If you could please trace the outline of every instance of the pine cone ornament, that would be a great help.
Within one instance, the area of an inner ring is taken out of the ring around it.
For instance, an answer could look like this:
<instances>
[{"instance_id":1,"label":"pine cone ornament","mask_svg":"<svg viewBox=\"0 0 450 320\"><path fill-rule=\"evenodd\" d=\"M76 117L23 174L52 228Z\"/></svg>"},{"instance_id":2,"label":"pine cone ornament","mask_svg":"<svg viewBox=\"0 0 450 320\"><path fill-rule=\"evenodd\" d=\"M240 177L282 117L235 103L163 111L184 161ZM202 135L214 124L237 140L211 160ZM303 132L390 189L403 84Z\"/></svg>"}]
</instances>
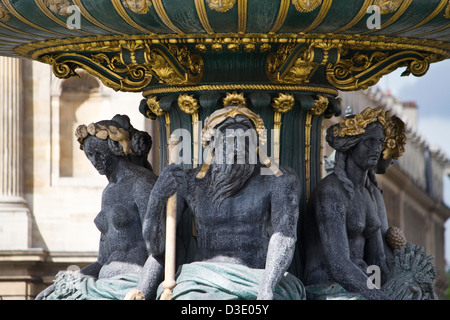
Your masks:
<instances>
[{"instance_id":1,"label":"pine cone ornament","mask_svg":"<svg viewBox=\"0 0 450 320\"><path fill-rule=\"evenodd\" d=\"M396 227L389 227L389 228L386 233L386 240L389 246L392 250L394 250L406 247L407 241L407 240L404 234L400 228Z\"/></svg>"}]
</instances>

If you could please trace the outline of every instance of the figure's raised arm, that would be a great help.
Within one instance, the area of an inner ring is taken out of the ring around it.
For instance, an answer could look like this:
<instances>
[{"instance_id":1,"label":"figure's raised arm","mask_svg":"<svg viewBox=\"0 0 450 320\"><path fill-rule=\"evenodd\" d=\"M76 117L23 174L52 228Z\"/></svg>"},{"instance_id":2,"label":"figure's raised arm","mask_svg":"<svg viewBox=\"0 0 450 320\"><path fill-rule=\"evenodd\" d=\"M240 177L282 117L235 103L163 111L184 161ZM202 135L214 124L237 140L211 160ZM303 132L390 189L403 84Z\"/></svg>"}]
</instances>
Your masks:
<instances>
[{"instance_id":1,"label":"figure's raised arm","mask_svg":"<svg viewBox=\"0 0 450 320\"><path fill-rule=\"evenodd\" d=\"M163 169L152 190L149 199L145 216L143 223L143 234L149 254L160 255L164 250L164 243L165 221L166 213L164 209L168 198L180 189L185 179L185 173L182 166L173 164Z\"/></svg>"},{"instance_id":2,"label":"figure's raised arm","mask_svg":"<svg viewBox=\"0 0 450 320\"><path fill-rule=\"evenodd\" d=\"M166 204L168 199L180 189L184 181L184 172L181 166L174 165L170 165L162 171L150 194L144 219L142 231L149 256L142 270L137 286L137 292L143 294L146 299L152 299L156 298L156 289L163 279L165 240L166 216ZM185 201L179 201L181 204Z\"/></svg>"}]
</instances>

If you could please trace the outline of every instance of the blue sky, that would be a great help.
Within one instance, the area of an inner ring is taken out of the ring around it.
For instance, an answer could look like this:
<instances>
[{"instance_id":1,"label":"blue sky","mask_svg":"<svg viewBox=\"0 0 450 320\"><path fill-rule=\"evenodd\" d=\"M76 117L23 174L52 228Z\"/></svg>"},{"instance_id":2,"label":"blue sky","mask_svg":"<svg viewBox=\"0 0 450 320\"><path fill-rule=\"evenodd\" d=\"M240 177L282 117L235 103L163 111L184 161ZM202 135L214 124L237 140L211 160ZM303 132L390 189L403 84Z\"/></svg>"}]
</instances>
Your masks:
<instances>
[{"instance_id":1,"label":"blue sky","mask_svg":"<svg viewBox=\"0 0 450 320\"><path fill-rule=\"evenodd\" d=\"M447 156L450 160L450 60L446 60L438 63L431 64L427 73L421 77L416 77L412 75L405 77L400 76L404 68L399 69L392 73L382 78L377 85L384 91L390 90L392 95L401 99L401 101L415 101L418 106L418 132L423 136L430 146L438 146ZM446 224L446 258L449 265L450 263L450 219ZM444 178L444 201L450 208L450 178Z\"/></svg>"},{"instance_id":2,"label":"blue sky","mask_svg":"<svg viewBox=\"0 0 450 320\"><path fill-rule=\"evenodd\" d=\"M430 65L429 71L423 77L416 77L412 75L405 77L400 76L404 69L399 69L381 79L377 85L384 90L390 90L393 95L399 98L403 101L416 101L419 113L418 122L419 132L428 140L431 145L438 144L450 157L450 139L444 134L448 131L450 116L450 59ZM429 126L429 122L433 122L434 126ZM445 123L445 131L442 130Z\"/></svg>"}]
</instances>

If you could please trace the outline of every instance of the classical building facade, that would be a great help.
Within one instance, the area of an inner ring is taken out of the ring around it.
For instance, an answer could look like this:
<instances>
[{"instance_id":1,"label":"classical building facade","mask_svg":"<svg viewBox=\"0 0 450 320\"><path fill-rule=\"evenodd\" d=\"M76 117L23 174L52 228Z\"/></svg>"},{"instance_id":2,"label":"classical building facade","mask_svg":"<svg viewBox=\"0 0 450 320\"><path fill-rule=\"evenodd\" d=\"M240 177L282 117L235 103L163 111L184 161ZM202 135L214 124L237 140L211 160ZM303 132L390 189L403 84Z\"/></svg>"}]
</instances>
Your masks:
<instances>
[{"instance_id":1,"label":"classical building facade","mask_svg":"<svg viewBox=\"0 0 450 320\"><path fill-rule=\"evenodd\" d=\"M93 221L100 208L101 193L107 182L105 177L99 175L79 149L74 134L77 125L111 118L118 113L127 114L136 128L148 131L153 137L154 145L150 160L157 172L159 167L157 123L143 117L139 112L138 108L142 95L118 93L101 85L97 79L84 72L79 72L79 77L62 80L54 77L49 66L27 60L0 57L0 183L0 299L31 299L52 282L56 273L73 265L81 267L96 260L99 235ZM434 262L439 271L436 286L439 295L443 298L443 292L447 286L444 273L444 223L450 216L450 210L442 202L442 177L449 160L441 153L432 150L412 128L408 134L408 142L405 154L382 176L378 176L379 183L384 192L390 224L401 227L409 240L425 247L427 253L435 256ZM409 110L392 98L375 91L361 91L354 93L342 93L344 114L347 106L352 106L352 112L360 112L364 107L381 105L404 117ZM324 141L323 155L329 160L332 155L332 151ZM338 119L333 117L324 123L325 128ZM323 176L327 168L325 163L323 167Z\"/></svg>"}]
</instances>

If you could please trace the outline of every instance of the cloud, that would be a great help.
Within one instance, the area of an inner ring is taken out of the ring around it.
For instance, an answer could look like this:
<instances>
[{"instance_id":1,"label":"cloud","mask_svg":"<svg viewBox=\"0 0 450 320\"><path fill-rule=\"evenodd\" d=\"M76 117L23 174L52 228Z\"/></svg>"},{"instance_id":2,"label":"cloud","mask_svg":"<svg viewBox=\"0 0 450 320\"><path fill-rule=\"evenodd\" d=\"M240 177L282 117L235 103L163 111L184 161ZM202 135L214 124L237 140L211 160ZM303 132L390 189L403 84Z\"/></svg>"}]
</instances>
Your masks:
<instances>
[{"instance_id":1,"label":"cloud","mask_svg":"<svg viewBox=\"0 0 450 320\"><path fill-rule=\"evenodd\" d=\"M418 116L418 128L417 130L420 135L425 138L425 139L431 147L441 149L449 158L450 154L450 145L449 132L450 116L440 116L437 114L433 114L426 117Z\"/></svg>"},{"instance_id":2,"label":"cloud","mask_svg":"<svg viewBox=\"0 0 450 320\"><path fill-rule=\"evenodd\" d=\"M393 96L400 97L404 89L415 85L419 81L419 77L411 76L403 77L400 75L404 72L405 68L401 68L396 70L389 74L381 78L377 85L384 91L389 91Z\"/></svg>"},{"instance_id":3,"label":"cloud","mask_svg":"<svg viewBox=\"0 0 450 320\"><path fill-rule=\"evenodd\" d=\"M390 90L391 94L399 98L403 101L416 101L419 108L419 118L424 118L435 115L440 116L450 116L450 81L448 77L450 73L450 60L447 60L431 64L427 73L421 77L416 77L412 75L405 77L400 76L404 69L398 69L392 73L383 77L378 84L383 91Z\"/></svg>"},{"instance_id":4,"label":"cloud","mask_svg":"<svg viewBox=\"0 0 450 320\"><path fill-rule=\"evenodd\" d=\"M412 75L405 77L400 76L404 69L397 70L385 76L379 81L378 86L384 91L389 90L393 96L397 97L402 101L415 101L418 106L418 132L428 143L432 147L439 148L450 158L450 82L449 78L450 72L450 59L437 63L431 64L428 72L423 77L416 77ZM445 225L445 258L450 265L450 218ZM450 207L450 177L444 176L444 203Z\"/></svg>"}]
</instances>

